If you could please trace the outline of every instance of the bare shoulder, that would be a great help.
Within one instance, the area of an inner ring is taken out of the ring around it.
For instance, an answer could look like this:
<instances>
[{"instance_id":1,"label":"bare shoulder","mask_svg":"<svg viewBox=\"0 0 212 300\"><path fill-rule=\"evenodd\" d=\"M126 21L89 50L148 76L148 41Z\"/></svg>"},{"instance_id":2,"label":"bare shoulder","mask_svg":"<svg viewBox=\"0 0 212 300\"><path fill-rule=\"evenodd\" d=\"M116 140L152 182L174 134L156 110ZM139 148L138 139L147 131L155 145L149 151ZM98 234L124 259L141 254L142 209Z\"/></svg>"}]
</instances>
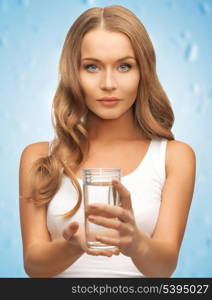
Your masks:
<instances>
[{"instance_id":1,"label":"bare shoulder","mask_svg":"<svg viewBox=\"0 0 212 300\"><path fill-rule=\"evenodd\" d=\"M37 142L28 145L24 148L21 156L26 158L27 157L29 158L30 156L33 160L33 158L43 157L48 155L49 147L49 142Z\"/></svg>"},{"instance_id":2,"label":"bare shoulder","mask_svg":"<svg viewBox=\"0 0 212 300\"><path fill-rule=\"evenodd\" d=\"M48 152L49 144L48 142L38 142L36 143L30 144L25 147L22 152L20 159L19 169L19 173L20 183L24 182L25 184L28 180L30 175L30 170L34 163L34 162L38 160L39 158L48 156Z\"/></svg>"},{"instance_id":3,"label":"bare shoulder","mask_svg":"<svg viewBox=\"0 0 212 300\"><path fill-rule=\"evenodd\" d=\"M24 260L27 258L31 244L35 242L41 243L44 241L50 241L50 236L46 224L46 213L47 205L43 205L39 207L36 206L34 201L30 201L33 199L33 185L36 181L35 170L31 172L34 164L39 158L48 156L49 142L38 142L31 144L27 145L23 150L20 158L19 175L19 196L20 218L22 236L23 244Z\"/></svg>"},{"instance_id":4,"label":"bare shoulder","mask_svg":"<svg viewBox=\"0 0 212 300\"><path fill-rule=\"evenodd\" d=\"M186 168L186 167L190 168L193 167L194 169L196 162L196 156L194 151L192 147L186 143L176 140L172 140L167 142L166 163L167 172L174 167L182 168Z\"/></svg>"}]
</instances>

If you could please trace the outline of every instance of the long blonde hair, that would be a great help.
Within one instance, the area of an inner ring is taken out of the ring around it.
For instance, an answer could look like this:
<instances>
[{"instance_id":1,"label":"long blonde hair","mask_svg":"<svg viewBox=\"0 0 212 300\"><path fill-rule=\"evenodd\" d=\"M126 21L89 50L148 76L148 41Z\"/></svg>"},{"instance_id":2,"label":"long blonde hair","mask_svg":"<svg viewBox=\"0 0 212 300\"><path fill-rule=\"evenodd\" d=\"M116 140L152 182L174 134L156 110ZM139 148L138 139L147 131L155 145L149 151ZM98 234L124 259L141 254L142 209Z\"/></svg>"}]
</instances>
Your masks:
<instances>
[{"instance_id":1,"label":"long blonde hair","mask_svg":"<svg viewBox=\"0 0 212 300\"><path fill-rule=\"evenodd\" d=\"M168 98L160 83L156 73L156 58L153 46L145 28L135 14L126 8L121 6L114 5L101 8L91 8L82 13L76 20L68 31L64 44L59 65L59 83L54 97L52 111L52 120L55 132L55 137L51 146L51 150L48 156L38 159L33 166L32 189L32 198L36 206L47 204L58 190L60 186L63 171L70 178L78 193L78 201L72 210L63 215L66 218L71 217L79 209L82 199L82 193L80 185L75 175L76 170L88 154L89 146L88 133L86 129L86 117L88 110L84 102L84 94L80 84L79 73L81 45L84 35L89 31L100 27L110 31L124 33L130 39L138 64L141 78L138 87L137 96L133 108L134 119L138 127L146 138L151 139L157 137L165 138L169 140L175 139L171 131L174 120L174 115Z\"/></svg>"}]
</instances>

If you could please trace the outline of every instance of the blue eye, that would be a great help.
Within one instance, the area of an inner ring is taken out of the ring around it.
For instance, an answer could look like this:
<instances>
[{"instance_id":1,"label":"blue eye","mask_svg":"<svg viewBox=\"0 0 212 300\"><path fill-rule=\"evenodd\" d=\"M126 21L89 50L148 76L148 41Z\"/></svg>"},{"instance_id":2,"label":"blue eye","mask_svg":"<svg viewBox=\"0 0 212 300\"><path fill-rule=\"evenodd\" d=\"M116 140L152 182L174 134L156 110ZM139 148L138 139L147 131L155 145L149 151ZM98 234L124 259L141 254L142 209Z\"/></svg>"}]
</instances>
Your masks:
<instances>
[{"instance_id":1,"label":"blue eye","mask_svg":"<svg viewBox=\"0 0 212 300\"><path fill-rule=\"evenodd\" d=\"M127 64L123 64L119 66L124 66L128 68L126 69L127 68L123 69L123 67L122 70L125 70L123 71L130 69L131 67L131 65Z\"/></svg>"},{"instance_id":2,"label":"blue eye","mask_svg":"<svg viewBox=\"0 0 212 300\"><path fill-rule=\"evenodd\" d=\"M86 65L83 67L87 70L92 71L90 72L95 72L96 70L96 68L99 68L97 66L93 64L88 64L90 65ZM122 71L128 71L131 67L131 65L129 64L122 64L118 67L123 67L123 66L126 68L121 68Z\"/></svg>"},{"instance_id":3,"label":"blue eye","mask_svg":"<svg viewBox=\"0 0 212 300\"><path fill-rule=\"evenodd\" d=\"M85 68L86 69L91 71L95 71L95 69L94 69L96 66L93 64L88 64L90 65L86 65ZM95 67L94 68L92 68L90 67Z\"/></svg>"}]
</instances>

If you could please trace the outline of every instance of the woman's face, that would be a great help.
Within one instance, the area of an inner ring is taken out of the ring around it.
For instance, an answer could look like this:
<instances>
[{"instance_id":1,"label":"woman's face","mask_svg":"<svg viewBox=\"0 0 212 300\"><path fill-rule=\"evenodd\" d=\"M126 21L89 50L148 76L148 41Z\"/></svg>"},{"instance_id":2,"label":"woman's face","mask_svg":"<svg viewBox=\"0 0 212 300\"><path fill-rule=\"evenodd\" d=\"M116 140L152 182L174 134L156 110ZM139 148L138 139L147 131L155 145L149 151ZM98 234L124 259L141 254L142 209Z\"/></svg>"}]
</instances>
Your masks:
<instances>
[{"instance_id":1,"label":"woman's face","mask_svg":"<svg viewBox=\"0 0 212 300\"><path fill-rule=\"evenodd\" d=\"M117 32L112 32L101 29L98 29L87 32L82 40L81 51L80 80L82 88L85 94L85 102L89 110L102 119L111 119L118 118L129 111L132 107L133 103L135 102L140 75L134 52L129 39L125 34ZM103 97L116 97L120 99L115 105L109 106L104 105L102 102L96 100Z\"/></svg>"}]
</instances>

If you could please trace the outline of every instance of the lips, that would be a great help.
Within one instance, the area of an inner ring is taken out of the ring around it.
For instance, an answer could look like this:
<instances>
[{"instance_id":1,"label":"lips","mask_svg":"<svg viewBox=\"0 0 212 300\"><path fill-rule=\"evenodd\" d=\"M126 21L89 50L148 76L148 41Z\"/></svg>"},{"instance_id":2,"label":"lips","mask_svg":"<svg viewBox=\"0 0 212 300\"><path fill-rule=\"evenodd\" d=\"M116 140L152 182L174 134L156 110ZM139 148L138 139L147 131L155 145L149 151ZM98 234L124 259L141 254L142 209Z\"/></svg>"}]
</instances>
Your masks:
<instances>
[{"instance_id":1,"label":"lips","mask_svg":"<svg viewBox=\"0 0 212 300\"><path fill-rule=\"evenodd\" d=\"M120 99L114 97L112 98L113 97L107 98L109 97L105 98L107 97L99 99L98 98L99 103L105 107L109 108L112 107L116 106L120 101Z\"/></svg>"},{"instance_id":2,"label":"lips","mask_svg":"<svg viewBox=\"0 0 212 300\"><path fill-rule=\"evenodd\" d=\"M97 99L97 101L118 101L121 99L114 97L105 97Z\"/></svg>"}]
</instances>

